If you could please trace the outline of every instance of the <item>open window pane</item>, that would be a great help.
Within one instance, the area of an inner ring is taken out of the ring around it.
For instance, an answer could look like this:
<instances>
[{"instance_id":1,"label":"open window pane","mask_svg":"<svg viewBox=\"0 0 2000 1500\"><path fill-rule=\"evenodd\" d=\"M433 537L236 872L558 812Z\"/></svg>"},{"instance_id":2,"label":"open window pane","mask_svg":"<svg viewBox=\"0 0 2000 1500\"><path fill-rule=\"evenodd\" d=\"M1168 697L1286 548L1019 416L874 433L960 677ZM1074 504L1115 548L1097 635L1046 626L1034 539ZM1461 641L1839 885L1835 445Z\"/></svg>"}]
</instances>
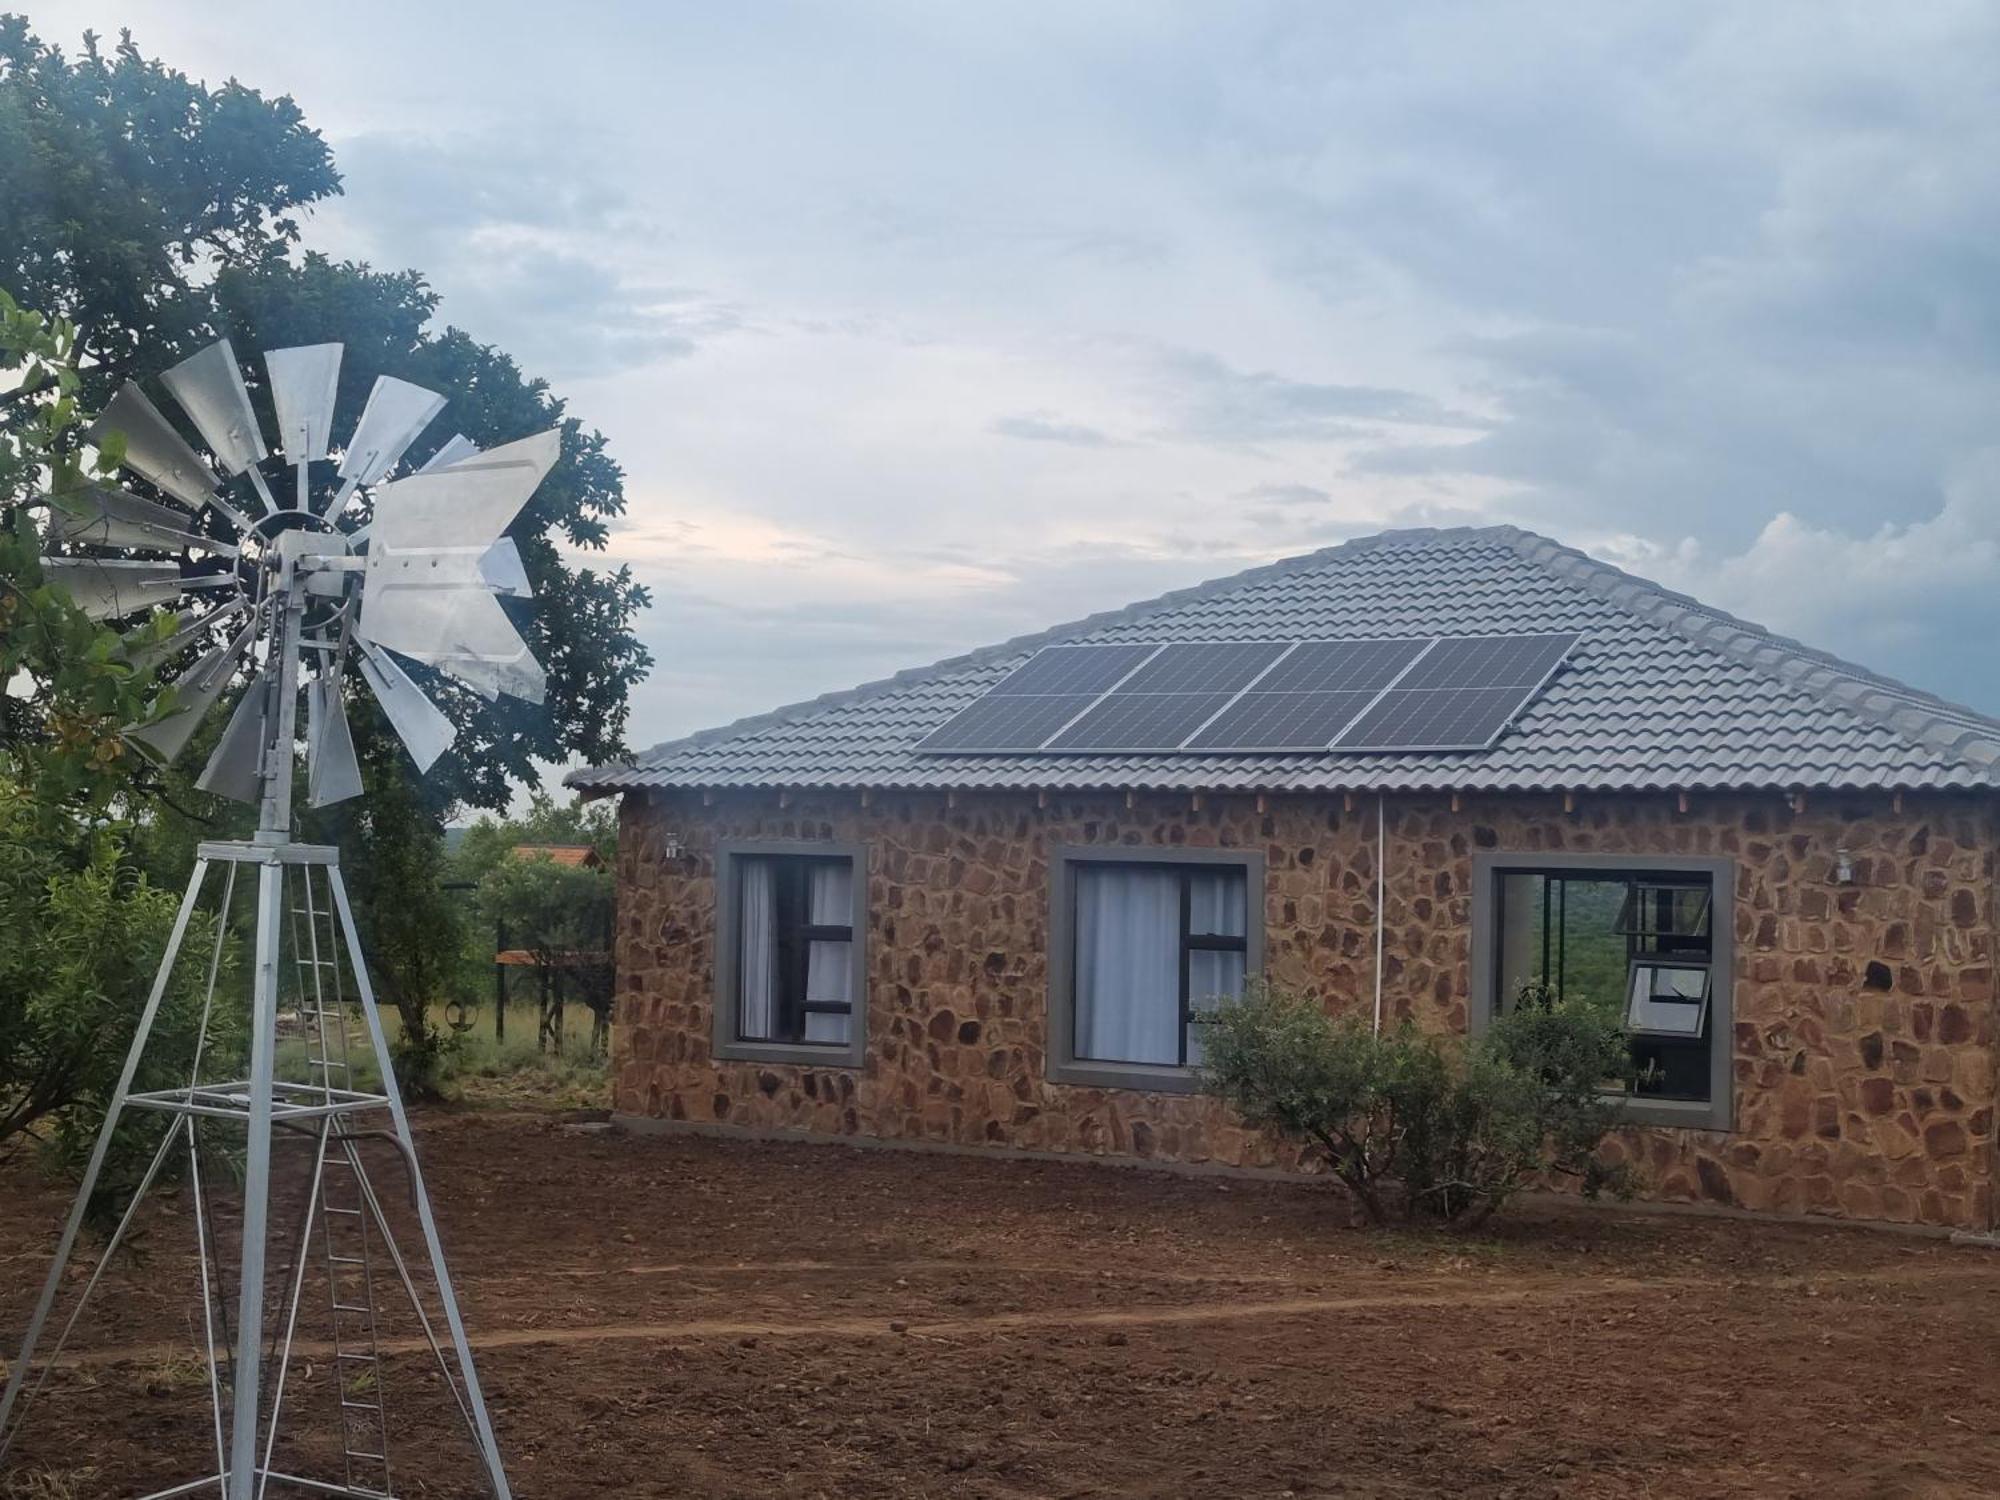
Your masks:
<instances>
[{"instance_id":1,"label":"open window pane","mask_svg":"<svg viewBox=\"0 0 2000 1500\"><path fill-rule=\"evenodd\" d=\"M1548 869L1500 870L1492 896L1499 903L1494 930L1495 1010L1503 1012L1519 1004L1530 986L1542 986L1557 999L1597 1007L1620 1020L1630 1039L1640 1095L1704 1101L1712 1094L1711 984L1713 888L1708 878L1675 872L1608 872L1557 865Z\"/></svg>"},{"instance_id":2,"label":"open window pane","mask_svg":"<svg viewBox=\"0 0 2000 1500\"><path fill-rule=\"evenodd\" d=\"M1174 867L1094 864L1079 865L1075 878L1075 957L1074 1052L1081 1059L1174 1065L1180 1062L1181 877Z\"/></svg>"},{"instance_id":3,"label":"open window pane","mask_svg":"<svg viewBox=\"0 0 2000 1500\"><path fill-rule=\"evenodd\" d=\"M1635 1034L1696 1040L1703 1036L1710 992L1710 972L1705 968L1639 964L1633 966L1626 1017L1627 1029Z\"/></svg>"}]
</instances>

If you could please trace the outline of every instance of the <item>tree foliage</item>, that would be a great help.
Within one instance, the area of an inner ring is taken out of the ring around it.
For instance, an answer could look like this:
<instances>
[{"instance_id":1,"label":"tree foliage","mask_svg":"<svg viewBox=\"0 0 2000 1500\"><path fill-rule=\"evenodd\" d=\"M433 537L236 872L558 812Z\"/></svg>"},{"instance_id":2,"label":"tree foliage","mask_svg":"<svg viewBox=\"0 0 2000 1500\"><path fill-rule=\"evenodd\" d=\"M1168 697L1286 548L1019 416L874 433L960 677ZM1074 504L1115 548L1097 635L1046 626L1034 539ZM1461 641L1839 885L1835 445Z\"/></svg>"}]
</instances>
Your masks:
<instances>
[{"instance_id":1,"label":"tree foliage","mask_svg":"<svg viewBox=\"0 0 2000 1500\"><path fill-rule=\"evenodd\" d=\"M175 919L175 896L151 885L129 860L118 811L129 805L137 761L124 746L122 728L171 706L137 656L140 647L162 639L167 622L157 618L125 639L91 620L39 576L35 506L61 502L87 478L74 439L84 419L76 401L75 338L66 322L23 310L0 290L0 377L11 383L0 413L0 682L6 688L0 738L0 1156L25 1140L40 1140L71 1161L86 1149L123 1063ZM204 969L187 963L166 988L137 1085L142 1088L186 1082L198 1030ZM108 1160L107 1191L126 1185L151 1145L144 1126L125 1134ZM208 1041L218 1053L233 1052L239 1039L224 1015ZM216 923L205 918L190 927L191 952L214 942Z\"/></svg>"},{"instance_id":2,"label":"tree foliage","mask_svg":"<svg viewBox=\"0 0 2000 1500\"><path fill-rule=\"evenodd\" d=\"M1600 1167L1594 1152L1617 1120L1620 1105L1604 1091L1630 1070L1629 1051L1617 1024L1589 1006L1557 1003L1543 993L1528 994L1468 1045L1404 1027L1379 1035L1354 1018L1333 1019L1316 1003L1266 986L1206 1017L1204 1082L1247 1122L1307 1146L1352 1192L1372 1221L1380 1223L1397 1213L1470 1228L1482 1222L1529 1182L1550 1171L1577 1176L1586 1194L1628 1190L1623 1176Z\"/></svg>"},{"instance_id":3,"label":"tree foliage","mask_svg":"<svg viewBox=\"0 0 2000 1500\"><path fill-rule=\"evenodd\" d=\"M593 1041L601 1052L608 1039L612 990L610 966L594 957L608 951L613 929L617 820L611 804L576 797L563 801L536 790L524 814L508 818L482 817L467 829L451 861L452 883L475 890L466 951L467 979L491 973L498 946L527 951L533 958L543 1046L561 1045L564 999L572 994L590 1007L594 1016ZM516 853L526 846L583 846L595 851L601 868L579 868Z\"/></svg>"},{"instance_id":4,"label":"tree foliage","mask_svg":"<svg viewBox=\"0 0 2000 1500\"><path fill-rule=\"evenodd\" d=\"M270 99L233 81L213 90L140 55L128 32L108 57L90 33L74 61L36 38L21 15L0 15L0 280L20 301L71 321L86 330L87 352L111 383L168 348L184 348L202 338L211 314L202 284L212 266L261 264L282 256L300 234L296 211L340 188L327 147L290 98Z\"/></svg>"},{"instance_id":5,"label":"tree foliage","mask_svg":"<svg viewBox=\"0 0 2000 1500\"><path fill-rule=\"evenodd\" d=\"M647 598L627 570L582 566L576 556L603 547L624 502L619 467L544 382L526 377L505 353L456 328L435 326L436 298L417 271L382 271L301 251L301 214L341 189L329 149L293 101L231 82L213 89L141 54L128 33L108 55L90 35L74 58L38 40L21 17L0 16L0 289L60 314L84 332L76 394L94 406L124 378L147 378L222 334L248 359L258 349L324 341L342 342L341 423L352 423L377 375L395 375L445 393L449 406L409 454L419 464L456 431L485 447L560 426L562 457L512 528L536 598L510 610L549 676L547 705L485 701L426 667L411 670L457 726L456 745L420 784L368 694L351 683L347 695L368 797L308 821L307 835L340 842L363 930L414 1047L435 1049L429 1014L440 981L433 936L452 909L435 888L444 819L456 806L499 808L545 764L620 754L628 693L650 663L631 626ZM211 837L245 828L246 814L192 790L207 740L198 739L171 773L155 777L103 726L131 722L122 700L89 716L91 753L106 756L103 796L130 795L143 857L180 854L190 841L181 808ZM5 708L10 739L78 737L78 726L55 716L61 692L103 693L102 676L81 684L45 679L43 700ZM15 539L0 569L24 593L36 584L32 543L14 506L0 530ZM66 618L65 662L119 654ZM267 425L272 415L253 360L246 372ZM0 628L14 650L19 612Z\"/></svg>"}]
</instances>

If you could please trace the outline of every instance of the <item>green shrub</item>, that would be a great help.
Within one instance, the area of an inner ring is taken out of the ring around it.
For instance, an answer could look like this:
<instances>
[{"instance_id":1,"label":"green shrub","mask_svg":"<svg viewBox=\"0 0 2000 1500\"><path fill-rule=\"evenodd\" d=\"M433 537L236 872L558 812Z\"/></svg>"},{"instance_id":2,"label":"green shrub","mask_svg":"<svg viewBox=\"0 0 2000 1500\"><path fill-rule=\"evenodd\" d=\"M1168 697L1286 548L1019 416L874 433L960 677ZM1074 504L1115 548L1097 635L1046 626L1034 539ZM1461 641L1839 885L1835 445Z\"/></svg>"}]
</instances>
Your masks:
<instances>
[{"instance_id":1,"label":"green shrub","mask_svg":"<svg viewBox=\"0 0 2000 1500\"><path fill-rule=\"evenodd\" d=\"M1604 1091L1630 1069L1628 1048L1615 1020L1582 1006L1561 1004L1540 990L1525 990L1516 1005L1470 1044L1402 1027L1379 1035L1355 1019L1336 1020L1311 1001L1265 986L1254 986L1247 998L1207 1017L1204 1084L1251 1124L1313 1148L1378 1224L1397 1214L1468 1227L1481 1223L1525 1185L1547 1171L1577 1176L1586 1194L1627 1190L1625 1179L1595 1162L1596 1147L1617 1120L1621 1105Z\"/></svg>"},{"instance_id":2,"label":"green shrub","mask_svg":"<svg viewBox=\"0 0 2000 1500\"><path fill-rule=\"evenodd\" d=\"M152 886L126 862L113 830L80 833L68 843L39 834L30 809L13 785L0 777L0 1023L0 1159L25 1142L39 1142L53 1166L77 1172L93 1144L166 946L179 903L176 893ZM197 913L172 973L134 1089L183 1085L189 1081L215 931L213 915ZM118 1130L95 1207L118 1199L135 1183L168 1117L133 1111ZM218 1003L205 1041L211 1069L229 1066L242 1046L237 1007ZM217 988L224 995L234 980L234 945L225 943Z\"/></svg>"}]
</instances>

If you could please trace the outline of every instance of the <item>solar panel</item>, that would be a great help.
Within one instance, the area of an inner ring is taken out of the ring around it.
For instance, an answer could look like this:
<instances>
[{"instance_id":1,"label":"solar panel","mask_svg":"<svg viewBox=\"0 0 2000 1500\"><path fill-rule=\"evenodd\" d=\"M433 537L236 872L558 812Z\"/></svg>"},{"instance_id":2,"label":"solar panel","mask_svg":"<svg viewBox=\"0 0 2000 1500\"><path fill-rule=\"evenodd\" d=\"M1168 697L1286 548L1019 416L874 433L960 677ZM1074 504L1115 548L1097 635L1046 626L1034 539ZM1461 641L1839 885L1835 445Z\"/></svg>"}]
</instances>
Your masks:
<instances>
[{"instance_id":1,"label":"solar panel","mask_svg":"<svg viewBox=\"0 0 2000 1500\"><path fill-rule=\"evenodd\" d=\"M1107 695L1095 707L1047 743L1050 750L1177 751L1190 734L1232 699L1233 692L1131 694L1120 691Z\"/></svg>"},{"instance_id":2,"label":"solar panel","mask_svg":"<svg viewBox=\"0 0 2000 1500\"><path fill-rule=\"evenodd\" d=\"M989 696L974 702L919 744L926 751L1033 751L1041 748L1050 736L1097 701L1098 693Z\"/></svg>"},{"instance_id":3,"label":"solar panel","mask_svg":"<svg viewBox=\"0 0 2000 1500\"><path fill-rule=\"evenodd\" d=\"M917 745L930 752L1121 753L1472 750L1489 746L1561 664L1578 637L1567 632L1527 635L1295 642L1121 643L1046 647Z\"/></svg>"},{"instance_id":4,"label":"solar panel","mask_svg":"<svg viewBox=\"0 0 2000 1500\"><path fill-rule=\"evenodd\" d=\"M1554 671L1579 637L1573 634L1440 638L1332 744L1338 750L1413 750L1438 751L1487 748Z\"/></svg>"},{"instance_id":5,"label":"solar panel","mask_svg":"<svg viewBox=\"0 0 2000 1500\"><path fill-rule=\"evenodd\" d=\"M1045 647L988 692L988 697L1072 693L1086 693L1094 695L1110 689L1148 657L1162 648L1152 644L1118 644L1110 645L1069 645Z\"/></svg>"},{"instance_id":6,"label":"solar panel","mask_svg":"<svg viewBox=\"0 0 2000 1500\"><path fill-rule=\"evenodd\" d=\"M1189 750L1325 750L1344 727L1366 708L1376 696L1372 691L1272 693L1254 689L1241 695L1233 704L1185 742Z\"/></svg>"},{"instance_id":7,"label":"solar panel","mask_svg":"<svg viewBox=\"0 0 2000 1500\"><path fill-rule=\"evenodd\" d=\"M1538 687L1579 638L1573 632L1552 634L1440 638L1395 686L1398 691L1465 688Z\"/></svg>"},{"instance_id":8,"label":"solar panel","mask_svg":"<svg viewBox=\"0 0 2000 1500\"><path fill-rule=\"evenodd\" d=\"M1286 644L1270 642L1169 644L1114 688L1097 705L1049 742L1050 750L1174 750L1286 652Z\"/></svg>"},{"instance_id":9,"label":"solar panel","mask_svg":"<svg viewBox=\"0 0 2000 1500\"><path fill-rule=\"evenodd\" d=\"M1419 637L1383 640L1297 643L1243 694L1188 740L1186 748L1278 751L1323 749L1424 651L1429 642Z\"/></svg>"},{"instance_id":10,"label":"solar panel","mask_svg":"<svg viewBox=\"0 0 2000 1500\"><path fill-rule=\"evenodd\" d=\"M1376 691L1390 685L1430 644L1426 638L1397 638L1384 640L1300 642L1255 685L1258 691L1289 692Z\"/></svg>"},{"instance_id":11,"label":"solar panel","mask_svg":"<svg viewBox=\"0 0 2000 1500\"><path fill-rule=\"evenodd\" d=\"M1344 750L1430 749L1443 750L1481 748L1490 743L1521 705L1523 694L1519 688L1457 689L1389 693L1339 737L1337 748Z\"/></svg>"},{"instance_id":12,"label":"solar panel","mask_svg":"<svg viewBox=\"0 0 2000 1500\"><path fill-rule=\"evenodd\" d=\"M1217 642L1168 645L1114 690L1119 693L1233 693L1251 684L1268 667L1288 650L1284 642Z\"/></svg>"},{"instance_id":13,"label":"solar panel","mask_svg":"<svg viewBox=\"0 0 2000 1500\"><path fill-rule=\"evenodd\" d=\"M919 749L930 751L1032 751L1097 700L1099 696L1161 648L1153 644L1047 646L919 744Z\"/></svg>"}]
</instances>

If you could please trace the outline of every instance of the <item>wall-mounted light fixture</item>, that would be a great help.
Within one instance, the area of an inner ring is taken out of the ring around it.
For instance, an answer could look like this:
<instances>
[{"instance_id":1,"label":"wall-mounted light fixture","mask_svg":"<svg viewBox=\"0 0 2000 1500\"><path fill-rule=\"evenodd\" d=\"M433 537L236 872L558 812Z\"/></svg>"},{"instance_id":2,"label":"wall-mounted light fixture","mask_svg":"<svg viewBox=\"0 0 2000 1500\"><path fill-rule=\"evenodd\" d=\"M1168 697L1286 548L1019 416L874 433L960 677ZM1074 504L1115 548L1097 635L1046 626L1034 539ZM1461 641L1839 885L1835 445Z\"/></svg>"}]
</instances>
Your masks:
<instances>
[{"instance_id":1,"label":"wall-mounted light fixture","mask_svg":"<svg viewBox=\"0 0 2000 1500\"><path fill-rule=\"evenodd\" d=\"M1853 884L1855 876L1854 865L1850 852L1845 846L1837 847L1834 873L1835 883L1844 885Z\"/></svg>"}]
</instances>

